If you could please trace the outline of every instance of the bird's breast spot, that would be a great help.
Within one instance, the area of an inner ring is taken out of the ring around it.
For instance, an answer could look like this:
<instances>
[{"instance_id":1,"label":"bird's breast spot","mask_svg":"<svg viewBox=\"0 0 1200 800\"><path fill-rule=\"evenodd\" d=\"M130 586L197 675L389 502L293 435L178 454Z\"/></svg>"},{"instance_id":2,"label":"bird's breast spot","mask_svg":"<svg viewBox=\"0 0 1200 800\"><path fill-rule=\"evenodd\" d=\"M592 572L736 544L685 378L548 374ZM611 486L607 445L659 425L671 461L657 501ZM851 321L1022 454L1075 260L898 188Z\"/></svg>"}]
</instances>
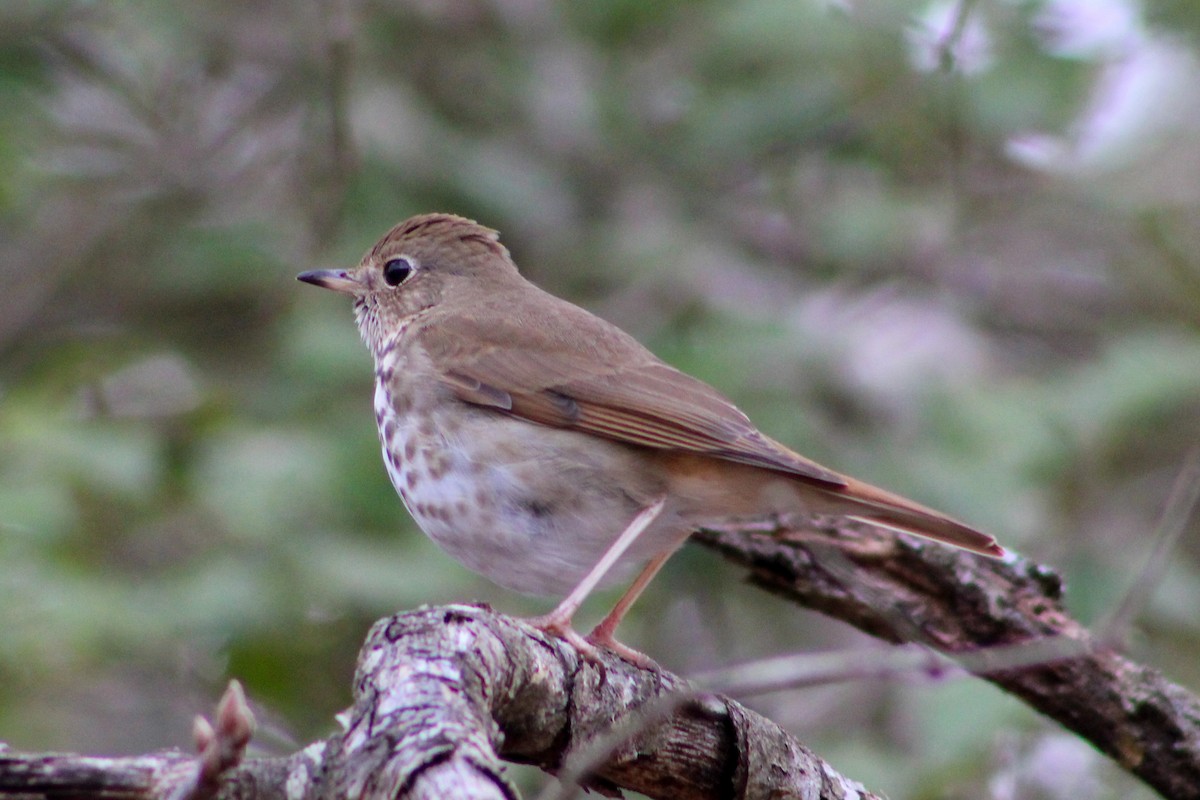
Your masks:
<instances>
[{"instance_id":1,"label":"bird's breast spot","mask_svg":"<svg viewBox=\"0 0 1200 800\"><path fill-rule=\"evenodd\" d=\"M517 506L523 512L536 519L543 519L552 516L555 507L550 503L544 500L535 498L526 498L518 501Z\"/></svg>"},{"instance_id":2,"label":"bird's breast spot","mask_svg":"<svg viewBox=\"0 0 1200 800\"><path fill-rule=\"evenodd\" d=\"M377 423L382 424L386 419L395 417L395 413L392 408L391 403L390 396L384 381L376 381L374 400L373 404Z\"/></svg>"}]
</instances>

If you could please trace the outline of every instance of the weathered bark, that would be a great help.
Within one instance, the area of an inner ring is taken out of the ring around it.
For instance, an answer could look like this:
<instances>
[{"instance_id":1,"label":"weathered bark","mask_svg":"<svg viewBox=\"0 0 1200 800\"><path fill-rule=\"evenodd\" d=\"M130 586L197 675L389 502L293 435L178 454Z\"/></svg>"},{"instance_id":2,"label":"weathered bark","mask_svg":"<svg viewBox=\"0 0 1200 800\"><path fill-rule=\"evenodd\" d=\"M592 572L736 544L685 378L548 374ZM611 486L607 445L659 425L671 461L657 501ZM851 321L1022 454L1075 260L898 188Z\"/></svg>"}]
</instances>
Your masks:
<instances>
[{"instance_id":1,"label":"weathered bark","mask_svg":"<svg viewBox=\"0 0 1200 800\"><path fill-rule=\"evenodd\" d=\"M344 731L286 759L252 759L221 774L214 792L206 792L201 759L170 752L125 759L0 754L0 795L53 798L288 798L516 798L500 759L535 764L564 778L568 787L577 782L611 796L619 788L634 789L655 798L819 798L876 797L836 772L774 724L725 697L693 694L680 678L662 671L640 669L611 655L596 663L583 661L570 645L507 617L471 605L422 609L376 623L360 656L353 707L343 715Z\"/></svg>"},{"instance_id":2,"label":"weathered bark","mask_svg":"<svg viewBox=\"0 0 1200 800\"><path fill-rule=\"evenodd\" d=\"M769 591L849 623L873 635L892 642L919 642L956 658L960 663L1083 737L1169 799L1200 799L1200 700L1153 669L1134 662L1088 633L1062 606L1062 579L1048 568L1015 556L1007 560L989 559L915 539L839 521L822 526L769 530L764 527L702 531L697 540L751 570L750 580Z\"/></svg>"},{"instance_id":3,"label":"weathered bark","mask_svg":"<svg viewBox=\"0 0 1200 800\"><path fill-rule=\"evenodd\" d=\"M384 782L387 796L446 771L495 786L500 798L510 793L497 757L536 765L569 779L577 776L602 792L624 787L662 798L761 797L840 797L848 783L771 722L731 701L714 695L693 695L681 679L666 672L639 669L612 656L597 664L582 660L573 648L521 623L476 607L460 606L411 612L377 624L367 641L356 681L357 698L346 732L331 743L326 765L336 777L326 781L319 794L326 797L357 796L360 786L372 790Z\"/></svg>"},{"instance_id":4,"label":"weathered bark","mask_svg":"<svg viewBox=\"0 0 1200 800\"><path fill-rule=\"evenodd\" d=\"M529 763L604 792L621 787L670 798L868 796L768 721L721 696L695 693L669 672L639 670L617 659L583 663L571 646L482 608L458 606L415 611L376 624L360 657L355 706L345 714L345 731L288 758L251 760L219 775L214 796L246 798L387 797L514 797L499 759ZM1196 697L1095 639L1062 609L1060 580L1054 572L1021 559L992 560L850 524L786 528L765 525L703 532L698 541L750 569L751 581L781 596L848 622L887 641L920 643L943 653L1075 731L1169 799L1200 800L1200 705ZM124 760L0 753L0 794L61 798L152 797L197 800L204 794L200 760L172 752Z\"/></svg>"}]
</instances>

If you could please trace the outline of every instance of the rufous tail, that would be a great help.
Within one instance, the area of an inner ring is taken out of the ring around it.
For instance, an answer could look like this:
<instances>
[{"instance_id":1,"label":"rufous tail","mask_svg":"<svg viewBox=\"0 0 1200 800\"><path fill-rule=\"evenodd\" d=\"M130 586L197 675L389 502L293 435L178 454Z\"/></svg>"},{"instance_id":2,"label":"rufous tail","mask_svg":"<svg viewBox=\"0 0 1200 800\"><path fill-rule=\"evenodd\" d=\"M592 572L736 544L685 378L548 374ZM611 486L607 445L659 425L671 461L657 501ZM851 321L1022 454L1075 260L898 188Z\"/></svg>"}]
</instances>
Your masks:
<instances>
[{"instance_id":1,"label":"rufous tail","mask_svg":"<svg viewBox=\"0 0 1200 800\"><path fill-rule=\"evenodd\" d=\"M900 496L846 476L846 486L842 488L829 488L824 491L838 508L838 513L870 524L914 534L988 556L1001 557L1007 553L992 537L938 512Z\"/></svg>"}]
</instances>

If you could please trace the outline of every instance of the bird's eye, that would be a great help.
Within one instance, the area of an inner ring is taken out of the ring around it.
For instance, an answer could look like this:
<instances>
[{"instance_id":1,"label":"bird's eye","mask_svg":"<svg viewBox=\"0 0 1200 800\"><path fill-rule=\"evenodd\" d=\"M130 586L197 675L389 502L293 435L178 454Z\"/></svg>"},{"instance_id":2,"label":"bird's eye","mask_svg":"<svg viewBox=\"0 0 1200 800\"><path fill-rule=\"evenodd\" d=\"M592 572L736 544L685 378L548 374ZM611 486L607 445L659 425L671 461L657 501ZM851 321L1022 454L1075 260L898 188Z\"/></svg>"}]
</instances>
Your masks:
<instances>
[{"instance_id":1,"label":"bird's eye","mask_svg":"<svg viewBox=\"0 0 1200 800\"><path fill-rule=\"evenodd\" d=\"M383 276L386 283L390 286L397 286L408 278L413 270L413 266L411 262L404 258L393 258L384 263L383 270Z\"/></svg>"}]
</instances>

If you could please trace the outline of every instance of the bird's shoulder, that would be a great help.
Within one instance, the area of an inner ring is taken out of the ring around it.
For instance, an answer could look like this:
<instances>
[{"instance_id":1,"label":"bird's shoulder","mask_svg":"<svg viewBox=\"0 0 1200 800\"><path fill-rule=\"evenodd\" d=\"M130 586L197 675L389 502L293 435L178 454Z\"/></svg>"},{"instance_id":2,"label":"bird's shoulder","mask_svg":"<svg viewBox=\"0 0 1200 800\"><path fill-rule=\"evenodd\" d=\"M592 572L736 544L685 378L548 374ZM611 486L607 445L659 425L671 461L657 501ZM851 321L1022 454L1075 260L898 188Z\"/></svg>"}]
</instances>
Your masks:
<instances>
[{"instance_id":1,"label":"bird's shoulder","mask_svg":"<svg viewBox=\"0 0 1200 800\"><path fill-rule=\"evenodd\" d=\"M422 348L437 365L449 368L499 359L506 361L521 359L551 367L551 374L565 377L567 364L589 373L660 361L646 347L620 328L585 309L527 283L513 287L500 287L468 303L442 304L424 319L415 333Z\"/></svg>"}]
</instances>

